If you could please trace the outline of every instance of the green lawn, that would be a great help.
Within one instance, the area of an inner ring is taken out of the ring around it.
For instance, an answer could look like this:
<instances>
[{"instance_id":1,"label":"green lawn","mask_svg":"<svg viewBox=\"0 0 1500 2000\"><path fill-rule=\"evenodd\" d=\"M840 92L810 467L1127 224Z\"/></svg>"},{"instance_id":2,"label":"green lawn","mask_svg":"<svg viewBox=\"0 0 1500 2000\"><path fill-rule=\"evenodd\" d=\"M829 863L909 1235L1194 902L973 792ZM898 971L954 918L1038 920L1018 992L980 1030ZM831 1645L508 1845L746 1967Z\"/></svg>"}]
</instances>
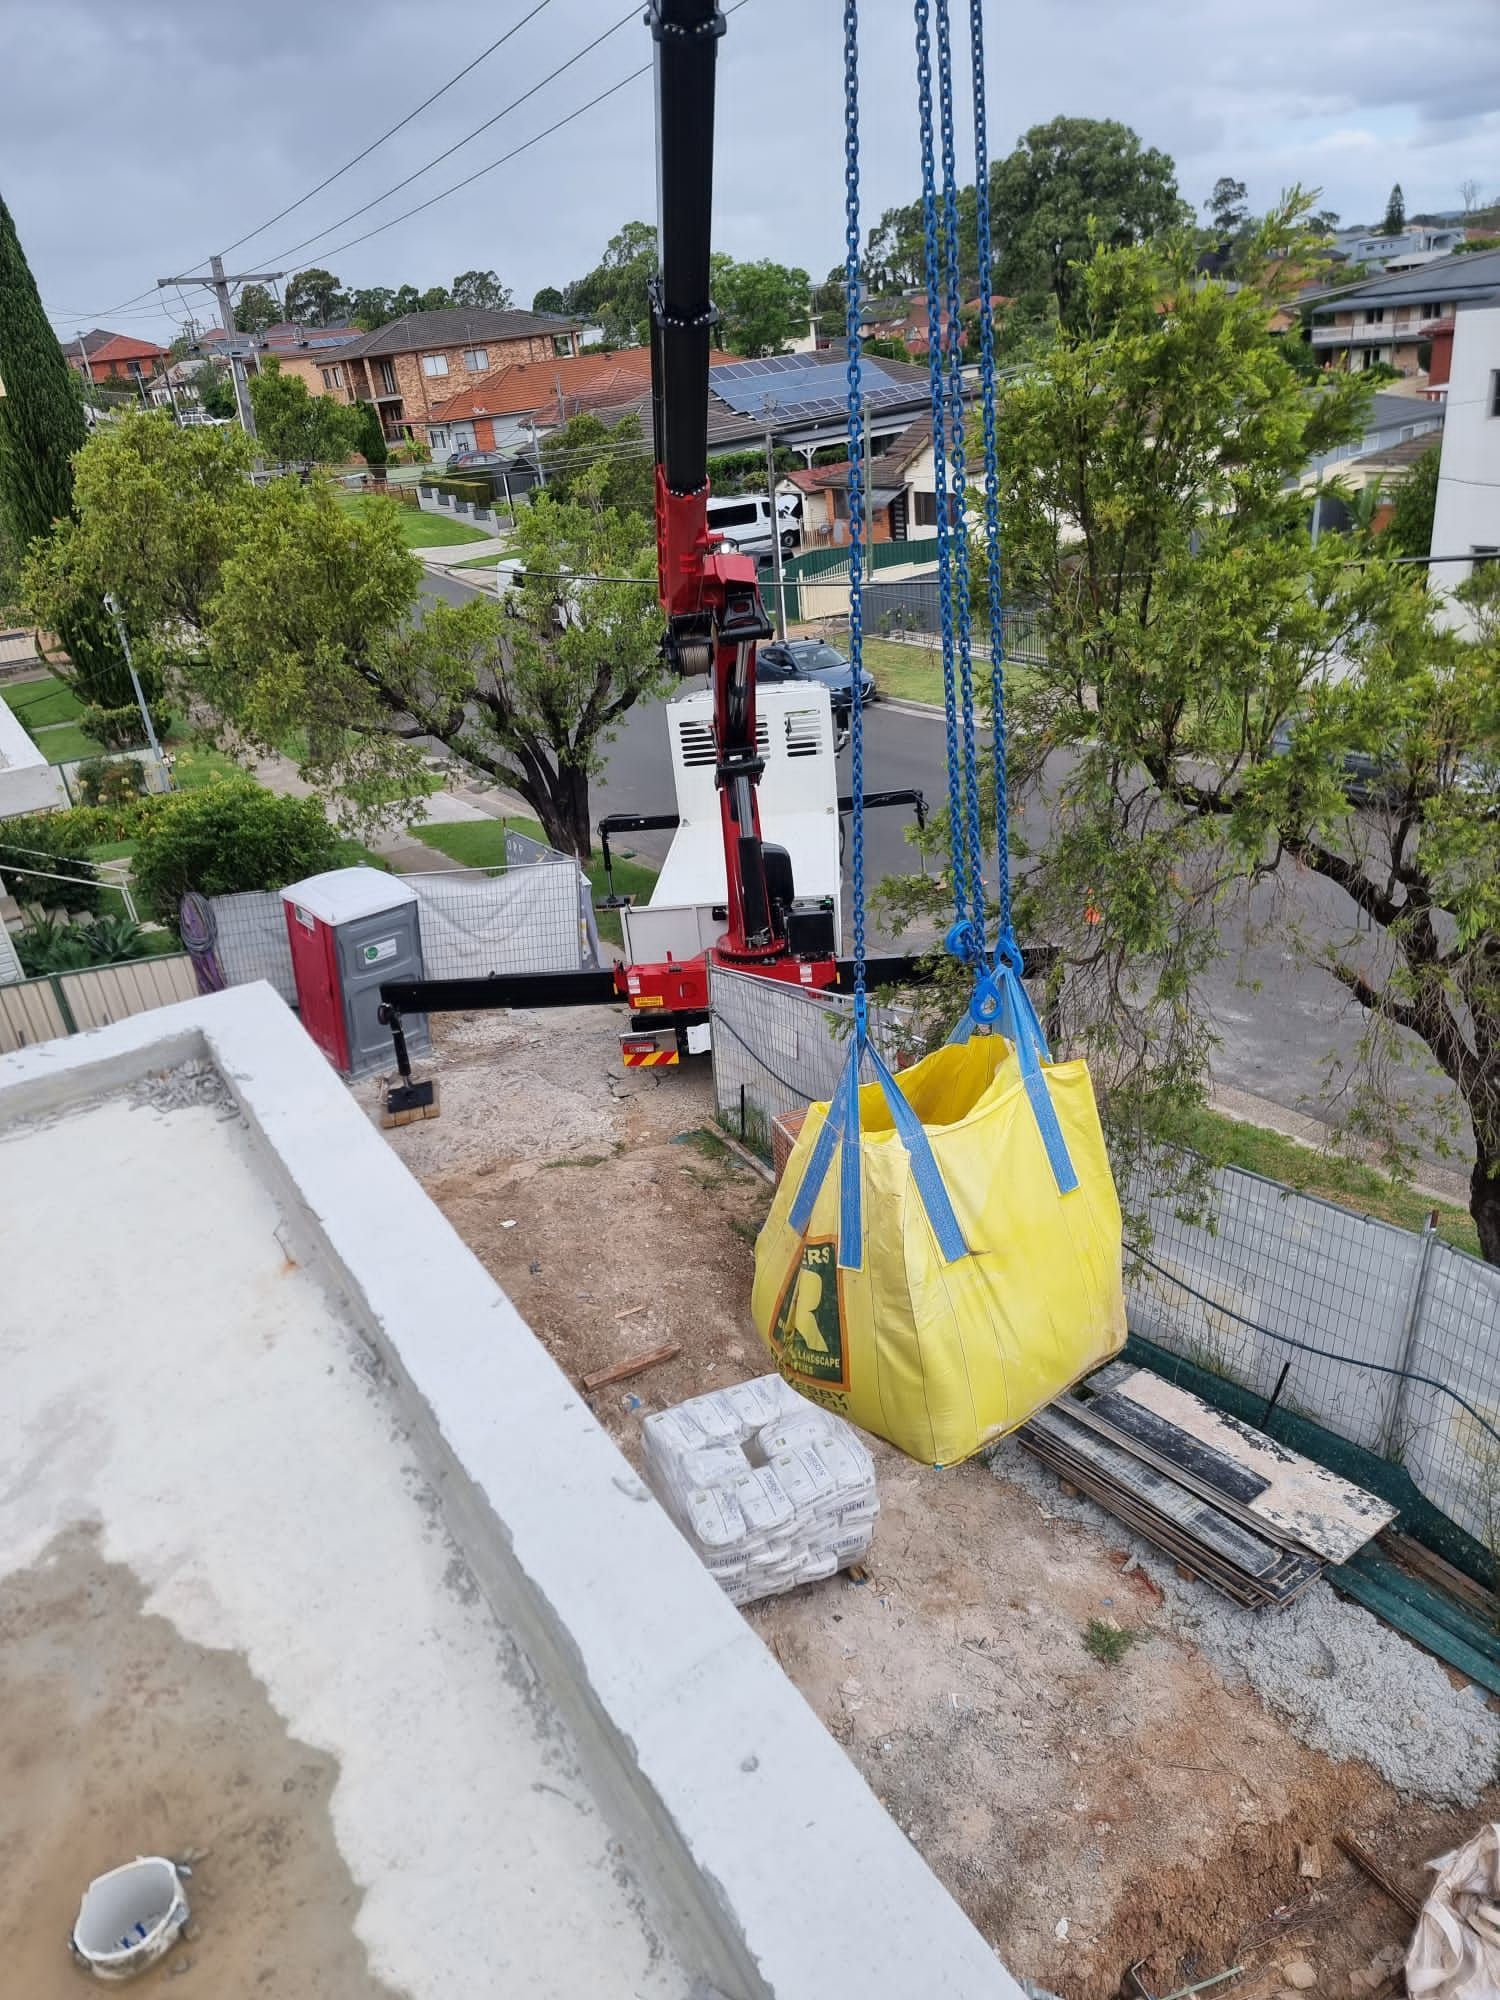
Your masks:
<instances>
[{"instance_id":1,"label":"green lawn","mask_svg":"<svg viewBox=\"0 0 1500 2000\"><path fill-rule=\"evenodd\" d=\"M502 558L498 554L481 557L472 557L449 565L450 570L463 570L494 569Z\"/></svg>"},{"instance_id":2,"label":"green lawn","mask_svg":"<svg viewBox=\"0 0 1500 2000\"><path fill-rule=\"evenodd\" d=\"M505 832L507 827L541 841L545 836L539 823L528 818L475 822L444 823L412 829L414 836L464 867L503 867L505 860ZM658 870L633 859L621 857L615 849L614 887L617 894L633 895L638 902L645 902L654 888ZM616 945L623 943L618 910L601 910L596 914L601 938ZM601 857L596 855L588 862L586 870L595 900L610 892Z\"/></svg>"},{"instance_id":3,"label":"green lawn","mask_svg":"<svg viewBox=\"0 0 1500 2000\"><path fill-rule=\"evenodd\" d=\"M1413 1230L1420 1230L1428 1213L1437 1208L1437 1233L1451 1245L1472 1254L1478 1254L1477 1232L1468 1211L1441 1203L1396 1184L1378 1170L1349 1159L1310 1148L1280 1134L1204 1110L1193 1117L1183 1135L1183 1141L1218 1165L1238 1167L1360 1213Z\"/></svg>"},{"instance_id":4,"label":"green lawn","mask_svg":"<svg viewBox=\"0 0 1500 2000\"><path fill-rule=\"evenodd\" d=\"M181 790L193 790L223 778L243 778L248 774L234 760L211 746L190 741L172 745L174 787Z\"/></svg>"},{"instance_id":5,"label":"green lawn","mask_svg":"<svg viewBox=\"0 0 1500 2000\"><path fill-rule=\"evenodd\" d=\"M874 675L879 692L891 697L940 706L943 701L943 671L941 650L867 637L862 648L864 667ZM974 660L976 693L987 694L989 679L988 661ZM1030 672L1028 668L1015 662L1006 663L1007 686L1014 686L1018 678ZM841 651L847 651L846 643L840 638L833 641Z\"/></svg>"},{"instance_id":6,"label":"green lawn","mask_svg":"<svg viewBox=\"0 0 1500 2000\"><path fill-rule=\"evenodd\" d=\"M0 698L33 729L76 719L83 708L73 691L58 677L50 675L42 678L14 683L5 688Z\"/></svg>"},{"instance_id":7,"label":"green lawn","mask_svg":"<svg viewBox=\"0 0 1500 2000\"><path fill-rule=\"evenodd\" d=\"M397 505L403 538L409 548L451 545L490 539L487 531L454 518L428 512L399 503L388 503L376 496L348 493L339 495L340 504L347 512L364 514L374 498L378 504Z\"/></svg>"},{"instance_id":8,"label":"green lawn","mask_svg":"<svg viewBox=\"0 0 1500 2000\"><path fill-rule=\"evenodd\" d=\"M60 725L42 729L36 736L37 745L51 765L99 757L105 754L99 745L86 735L77 723L64 723Z\"/></svg>"}]
</instances>

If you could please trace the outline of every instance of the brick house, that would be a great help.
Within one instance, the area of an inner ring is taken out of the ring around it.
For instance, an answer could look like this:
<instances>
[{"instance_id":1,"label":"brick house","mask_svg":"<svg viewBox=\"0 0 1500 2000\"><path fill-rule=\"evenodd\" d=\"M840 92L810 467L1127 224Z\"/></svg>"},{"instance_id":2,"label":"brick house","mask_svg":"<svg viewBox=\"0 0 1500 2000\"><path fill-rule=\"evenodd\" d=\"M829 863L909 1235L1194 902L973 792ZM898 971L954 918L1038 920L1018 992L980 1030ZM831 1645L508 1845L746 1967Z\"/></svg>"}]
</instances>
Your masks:
<instances>
[{"instance_id":1,"label":"brick house","mask_svg":"<svg viewBox=\"0 0 1500 2000\"><path fill-rule=\"evenodd\" d=\"M346 404L365 399L377 407L387 439L416 437L425 442L436 411L452 401L461 385L479 382L509 364L557 362L577 353L578 322L529 311L456 308L406 315L373 332L331 345L316 331L308 336L317 347L279 350L283 371L300 376L311 393L329 396Z\"/></svg>"},{"instance_id":2,"label":"brick house","mask_svg":"<svg viewBox=\"0 0 1500 2000\"><path fill-rule=\"evenodd\" d=\"M65 360L78 373L91 376L95 382L119 381L132 382L151 378L170 357L170 350L157 344L96 328L78 339L60 344Z\"/></svg>"},{"instance_id":3,"label":"brick house","mask_svg":"<svg viewBox=\"0 0 1500 2000\"><path fill-rule=\"evenodd\" d=\"M1459 304L1491 288L1500 269L1500 250L1456 255L1364 283L1323 299L1313 307L1311 343L1322 365L1357 371L1381 361L1420 381L1438 330L1450 327Z\"/></svg>"},{"instance_id":4,"label":"brick house","mask_svg":"<svg viewBox=\"0 0 1500 2000\"><path fill-rule=\"evenodd\" d=\"M569 358L515 362L496 370L476 385L468 386L432 411L428 439L435 454L464 450L509 451L528 444L533 425L539 432L557 427L584 411L611 407L650 389L650 349L640 347L609 353L581 353ZM710 352L710 365L733 357Z\"/></svg>"}]
</instances>

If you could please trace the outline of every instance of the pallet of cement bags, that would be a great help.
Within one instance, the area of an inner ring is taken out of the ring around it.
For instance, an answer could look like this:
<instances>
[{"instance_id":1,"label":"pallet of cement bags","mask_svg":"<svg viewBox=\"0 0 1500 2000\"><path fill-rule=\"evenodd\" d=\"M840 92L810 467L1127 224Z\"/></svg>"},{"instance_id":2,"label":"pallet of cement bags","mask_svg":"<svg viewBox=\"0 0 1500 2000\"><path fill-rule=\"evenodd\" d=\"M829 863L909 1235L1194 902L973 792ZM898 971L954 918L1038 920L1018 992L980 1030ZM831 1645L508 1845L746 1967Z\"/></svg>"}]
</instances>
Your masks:
<instances>
[{"instance_id":1,"label":"pallet of cement bags","mask_svg":"<svg viewBox=\"0 0 1500 2000\"><path fill-rule=\"evenodd\" d=\"M778 1375L769 1375L692 1399L647 1418L643 1426L646 1478L675 1523L732 1601L742 1605L831 1575L859 1561L869 1548L879 1508L873 1459L857 1433L841 1419L806 1401Z\"/></svg>"}]
</instances>

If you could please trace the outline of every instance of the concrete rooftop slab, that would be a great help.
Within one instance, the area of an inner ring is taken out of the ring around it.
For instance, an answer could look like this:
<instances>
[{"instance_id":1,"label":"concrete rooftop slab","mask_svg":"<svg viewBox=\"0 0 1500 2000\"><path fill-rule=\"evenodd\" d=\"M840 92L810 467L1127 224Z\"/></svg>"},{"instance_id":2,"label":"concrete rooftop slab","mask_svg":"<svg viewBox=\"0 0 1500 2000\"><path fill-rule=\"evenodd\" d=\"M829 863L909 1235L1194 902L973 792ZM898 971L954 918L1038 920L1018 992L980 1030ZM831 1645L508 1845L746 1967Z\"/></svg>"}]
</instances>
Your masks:
<instances>
[{"instance_id":1,"label":"concrete rooftop slab","mask_svg":"<svg viewBox=\"0 0 1500 2000\"><path fill-rule=\"evenodd\" d=\"M88 1874L134 1851L125 1829L211 1846L214 1786L201 1781L178 1834L170 1807L178 1770L225 1774L228 1853L296 1853L294 1913L336 1912L308 1949L343 1954L271 1990L424 1997L473 1992L743 2000L1015 2000L1019 1990L708 1575L529 1329L376 1132L272 989L259 985L193 1001L0 1059L0 1205L8 1245L0 1277L0 1774L39 1766L52 1846L0 1815L0 1863L26 1854L55 1941ZM250 1919L209 1858L202 1873L209 1900L181 1994L235 2000L261 1988L236 1969ZM128 1852L94 1855L106 1827Z\"/></svg>"}]
</instances>

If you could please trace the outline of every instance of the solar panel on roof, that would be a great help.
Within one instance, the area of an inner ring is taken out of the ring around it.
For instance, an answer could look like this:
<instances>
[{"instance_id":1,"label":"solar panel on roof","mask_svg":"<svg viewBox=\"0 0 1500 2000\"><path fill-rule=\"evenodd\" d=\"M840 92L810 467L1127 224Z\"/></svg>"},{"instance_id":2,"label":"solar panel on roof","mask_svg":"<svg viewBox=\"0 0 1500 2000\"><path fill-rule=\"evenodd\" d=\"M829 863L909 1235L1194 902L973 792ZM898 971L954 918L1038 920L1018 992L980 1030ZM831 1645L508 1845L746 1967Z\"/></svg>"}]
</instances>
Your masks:
<instances>
[{"instance_id":1,"label":"solar panel on roof","mask_svg":"<svg viewBox=\"0 0 1500 2000\"><path fill-rule=\"evenodd\" d=\"M811 406L829 403L843 407L847 389L844 363L819 363L813 357L788 356L758 362L723 364L711 370L711 389L740 416L758 415L769 410L781 415L809 410ZM893 382L868 362L864 368L865 400L873 406L893 396L910 396L910 390ZM774 362L811 364L794 367L774 366Z\"/></svg>"}]
</instances>

